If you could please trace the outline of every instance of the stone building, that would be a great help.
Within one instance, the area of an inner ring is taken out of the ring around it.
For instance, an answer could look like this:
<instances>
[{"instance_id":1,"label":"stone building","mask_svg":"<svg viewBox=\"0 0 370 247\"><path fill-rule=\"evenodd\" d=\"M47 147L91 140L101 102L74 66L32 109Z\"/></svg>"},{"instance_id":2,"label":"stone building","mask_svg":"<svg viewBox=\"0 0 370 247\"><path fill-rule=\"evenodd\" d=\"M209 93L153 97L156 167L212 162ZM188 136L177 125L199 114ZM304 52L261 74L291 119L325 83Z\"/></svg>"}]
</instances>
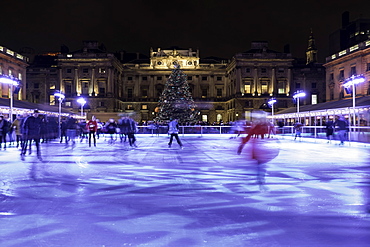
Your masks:
<instances>
[{"instance_id":1,"label":"stone building","mask_svg":"<svg viewBox=\"0 0 370 247\"><path fill-rule=\"evenodd\" d=\"M226 68L226 72L228 81L227 86L227 95L230 99L226 101L227 109L228 121L232 121L243 118L251 120L250 115L253 110L260 109L268 110L267 102L270 98L275 97L277 101L275 109L287 108L292 105L291 95L292 93L291 87L293 83L293 64L294 60L292 56L288 51L282 53L268 49L268 42L252 42L251 49L245 52L236 54Z\"/></svg>"},{"instance_id":2,"label":"stone building","mask_svg":"<svg viewBox=\"0 0 370 247\"><path fill-rule=\"evenodd\" d=\"M215 57L201 58L198 50L173 47L166 49L150 49L149 58L143 55L123 52L111 53L106 51L104 46L95 41L84 41L82 50L70 52L64 47L60 53L54 54L47 54L40 58L36 57L28 72L28 79L30 83L28 99L34 102L45 102L51 104L55 104L54 92L62 91L67 98L63 103L63 107L79 112L80 104L76 102L79 97L84 97L87 102L84 111L89 117L93 114L104 121L111 117L115 118L122 113L132 113L138 122L145 122L155 118L159 97L175 63L180 65L187 77L191 92L199 113L199 120L208 123L234 121L240 119L251 120L251 111L261 109L271 112L271 108L267 105L267 101L273 97L277 100L275 107L276 111L293 106L292 95L296 89L308 89L310 96L306 103L314 103L322 100L321 96L325 95L319 85L323 84L324 76L320 73L316 73L319 66L316 62L317 49L314 45L314 38L310 37L306 63L301 64L298 59L294 59L287 48L284 52L277 52L269 49L267 42L253 42L251 49L246 52L235 54L230 61ZM311 99L311 94L319 95L313 102Z\"/></svg>"},{"instance_id":3,"label":"stone building","mask_svg":"<svg viewBox=\"0 0 370 247\"><path fill-rule=\"evenodd\" d=\"M361 42L353 46L332 55L326 59L326 63L324 65L326 68L326 82L327 90L326 96L327 100L340 100L344 98L348 98L352 97L352 92L346 91L343 85L347 79L354 75L362 75L366 78L364 83L356 85L356 91L355 89L356 96L361 96L370 95L370 40L366 40L368 41Z\"/></svg>"},{"instance_id":4,"label":"stone building","mask_svg":"<svg viewBox=\"0 0 370 247\"><path fill-rule=\"evenodd\" d=\"M11 88L13 95L13 100L26 100L26 91L27 85L26 74L26 70L29 61L28 57L26 57L7 48L3 46L0 46L0 77L10 78L18 81L19 85L18 87L10 85L11 84L0 83L0 98L11 98ZM0 114L8 112L8 109L0 109Z\"/></svg>"},{"instance_id":5,"label":"stone building","mask_svg":"<svg viewBox=\"0 0 370 247\"><path fill-rule=\"evenodd\" d=\"M168 77L170 75L175 63L179 64L181 68L186 75L193 98L200 111L200 120L207 122L219 121L226 118L225 105L224 101L227 96L226 90L227 80L225 72L227 61L216 58L209 58L201 59L199 56L199 51L194 51L191 49L183 49L175 47L168 49L163 49L159 48L155 51L151 49L149 59L136 59L123 64L124 68L124 76L123 76L125 111L128 112L132 111L139 114L142 121L152 120L155 116L155 109L158 105L158 101Z\"/></svg>"}]
</instances>

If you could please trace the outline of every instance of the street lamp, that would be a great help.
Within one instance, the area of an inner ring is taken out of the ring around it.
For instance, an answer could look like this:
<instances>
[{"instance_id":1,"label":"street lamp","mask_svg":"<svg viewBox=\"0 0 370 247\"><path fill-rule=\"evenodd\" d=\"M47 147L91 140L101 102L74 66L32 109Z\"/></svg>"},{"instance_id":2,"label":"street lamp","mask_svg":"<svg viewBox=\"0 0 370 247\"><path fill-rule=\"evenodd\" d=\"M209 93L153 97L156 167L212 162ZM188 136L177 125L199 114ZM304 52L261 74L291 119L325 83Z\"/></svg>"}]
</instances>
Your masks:
<instances>
[{"instance_id":1,"label":"street lamp","mask_svg":"<svg viewBox=\"0 0 370 247\"><path fill-rule=\"evenodd\" d=\"M365 81L365 77L364 77L361 75L357 76L353 75L345 81L343 85L346 90L346 92L351 93L351 90L352 91L353 109L353 126L357 125L356 124L355 106L355 98L356 94L355 89L355 85L361 83ZM350 88L351 86L352 88L352 90Z\"/></svg>"},{"instance_id":2,"label":"street lamp","mask_svg":"<svg viewBox=\"0 0 370 247\"><path fill-rule=\"evenodd\" d=\"M299 111L300 103L300 99L301 97L305 97L306 96L305 92L304 92L300 90L299 90L293 95L293 99L297 101L297 110L298 120L300 123Z\"/></svg>"},{"instance_id":3,"label":"street lamp","mask_svg":"<svg viewBox=\"0 0 370 247\"><path fill-rule=\"evenodd\" d=\"M9 121L12 122L13 120L13 94L14 94L13 90L13 86L19 86L19 81L8 76L2 75L0 77L0 83L9 84L10 86L10 106L9 117Z\"/></svg>"},{"instance_id":4,"label":"street lamp","mask_svg":"<svg viewBox=\"0 0 370 247\"><path fill-rule=\"evenodd\" d=\"M274 112L274 104L278 101L274 98L271 98L268 102L269 106L270 105L272 109L272 118L273 120Z\"/></svg>"},{"instance_id":5,"label":"street lamp","mask_svg":"<svg viewBox=\"0 0 370 247\"><path fill-rule=\"evenodd\" d=\"M83 117L83 108L86 103L86 100L84 98L80 98L76 101L81 104L81 117Z\"/></svg>"},{"instance_id":6,"label":"street lamp","mask_svg":"<svg viewBox=\"0 0 370 247\"><path fill-rule=\"evenodd\" d=\"M59 92L60 93L55 93L54 96L58 98L59 102L59 108L58 123L59 126L58 131L58 136L60 139L61 135L61 109L62 101L64 100L65 96L64 94Z\"/></svg>"}]
</instances>

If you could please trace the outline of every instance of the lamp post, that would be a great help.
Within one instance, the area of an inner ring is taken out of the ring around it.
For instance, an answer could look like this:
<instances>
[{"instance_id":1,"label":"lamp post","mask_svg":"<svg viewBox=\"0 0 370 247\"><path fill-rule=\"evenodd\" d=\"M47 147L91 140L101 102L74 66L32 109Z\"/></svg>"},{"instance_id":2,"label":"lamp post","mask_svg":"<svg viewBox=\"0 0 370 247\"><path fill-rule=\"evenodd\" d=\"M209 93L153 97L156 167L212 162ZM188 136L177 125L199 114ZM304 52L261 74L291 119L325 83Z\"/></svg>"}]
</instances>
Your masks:
<instances>
[{"instance_id":1,"label":"lamp post","mask_svg":"<svg viewBox=\"0 0 370 247\"><path fill-rule=\"evenodd\" d=\"M356 123L355 104L356 89L355 85L361 83L365 81L365 77L361 75L355 76L357 75L353 75L350 78L346 79L346 80L343 84L343 85L346 90L346 92L350 93L350 91L352 91L352 97L353 119L352 123L353 127L353 133ZM351 86L351 89L350 88Z\"/></svg>"},{"instance_id":2,"label":"lamp post","mask_svg":"<svg viewBox=\"0 0 370 247\"><path fill-rule=\"evenodd\" d=\"M10 101L10 106L9 117L9 121L12 122L13 120L13 99L13 86L18 86L20 82L12 78L7 76L1 75L0 78L0 82L5 84L9 84L10 86L10 97L9 95Z\"/></svg>"},{"instance_id":3,"label":"lamp post","mask_svg":"<svg viewBox=\"0 0 370 247\"><path fill-rule=\"evenodd\" d=\"M83 117L83 108L86 103L86 100L84 98L80 98L76 101L81 104L81 117Z\"/></svg>"},{"instance_id":4,"label":"lamp post","mask_svg":"<svg viewBox=\"0 0 370 247\"><path fill-rule=\"evenodd\" d=\"M305 92L304 92L300 90L298 91L293 95L293 99L296 100L297 100L297 117L299 122L300 122L299 111L300 103L300 99L301 97L305 97L306 96Z\"/></svg>"},{"instance_id":5,"label":"lamp post","mask_svg":"<svg viewBox=\"0 0 370 247\"><path fill-rule=\"evenodd\" d=\"M55 93L54 96L58 98L59 102L59 108L58 123L59 128L58 129L58 136L60 139L61 135L61 109L62 101L64 100L65 96L63 93Z\"/></svg>"},{"instance_id":6,"label":"lamp post","mask_svg":"<svg viewBox=\"0 0 370 247\"><path fill-rule=\"evenodd\" d=\"M274 98L271 98L268 102L269 106L270 105L272 109L272 119L274 115L274 104L278 101Z\"/></svg>"}]
</instances>

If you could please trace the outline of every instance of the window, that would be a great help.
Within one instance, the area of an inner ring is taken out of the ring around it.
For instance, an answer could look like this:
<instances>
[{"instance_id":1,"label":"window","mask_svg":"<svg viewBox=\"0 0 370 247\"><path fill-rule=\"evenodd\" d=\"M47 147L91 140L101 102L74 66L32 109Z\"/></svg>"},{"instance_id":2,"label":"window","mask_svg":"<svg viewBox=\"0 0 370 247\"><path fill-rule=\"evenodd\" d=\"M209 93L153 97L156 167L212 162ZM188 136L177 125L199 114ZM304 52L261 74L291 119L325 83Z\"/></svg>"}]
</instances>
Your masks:
<instances>
[{"instance_id":1,"label":"window","mask_svg":"<svg viewBox=\"0 0 370 247\"><path fill-rule=\"evenodd\" d=\"M18 73L18 79L21 80L22 80L22 74L20 73Z\"/></svg>"},{"instance_id":2,"label":"window","mask_svg":"<svg viewBox=\"0 0 370 247\"><path fill-rule=\"evenodd\" d=\"M105 74L106 73L106 69L104 68L99 68L99 73L101 74Z\"/></svg>"},{"instance_id":3,"label":"window","mask_svg":"<svg viewBox=\"0 0 370 247\"><path fill-rule=\"evenodd\" d=\"M147 110L148 109L148 105L144 104L146 105L142 105L141 109L143 110Z\"/></svg>"},{"instance_id":4,"label":"window","mask_svg":"<svg viewBox=\"0 0 370 247\"><path fill-rule=\"evenodd\" d=\"M192 80L192 76L188 76L187 79L187 80L191 81Z\"/></svg>"},{"instance_id":5,"label":"window","mask_svg":"<svg viewBox=\"0 0 370 247\"><path fill-rule=\"evenodd\" d=\"M344 70L340 70L339 75L339 80L344 80Z\"/></svg>"},{"instance_id":6,"label":"window","mask_svg":"<svg viewBox=\"0 0 370 247\"><path fill-rule=\"evenodd\" d=\"M204 98L207 98L207 89L202 89L202 96L200 97Z\"/></svg>"},{"instance_id":7,"label":"window","mask_svg":"<svg viewBox=\"0 0 370 247\"><path fill-rule=\"evenodd\" d=\"M217 77L217 81L222 81L222 77Z\"/></svg>"},{"instance_id":8,"label":"window","mask_svg":"<svg viewBox=\"0 0 370 247\"><path fill-rule=\"evenodd\" d=\"M284 73L285 72L284 68L278 68L278 73Z\"/></svg>"},{"instance_id":9,"label":"window","mask_svg":"<svg viewBox=\"0 0 370 247\"><path fill-rule=\"evenodd\" d=\"M88 73L88 71L89 73L88 68L83 68L82 72L84 73Z\"/></svg>"},{"instance_id":10,"label":"window","mask_svg":"<svg viewBox=\"0 0 370 247\"><path fill-rule=\"evenodd\" d=\"M158 80L162 80L162 76L158 76L157 79Z\"/></svg>"},{"instance_id":11,"label":"window","mask_svg":"<svg viewBox=\"0 0 370 247\"><path fill-rule=\"evenodd\" d=\"M251 71L251 69L250 68L246 68L245 72L248 73L252 72Z\"/></svg>"},{"instance_id":12,"label":"window","mask_svg":"<svg viewBox=\"0 0 370 247\"><path fill-rule=\"evenodd\" d=\"M261 73L267 73L267 69L265 68L261 68Z\"/></svg>"},{"instance_id":13,"label":"window","mask_svg":"<svg viewBox=\"0 0 370 247\"><path fill-rule=\"evenodd\" d=\"M356 67L355 66L351 67L351 69L350 76L355 75L356 75Z\"/></svg>"},{"instance_id":14,"label":"window","mask_svg":"<svg viewBox=\"0 0 370 247\"><path fill-rule=\"evenodd\" d=\"M208 122L208 116L206 115L202 115L202 121L204 122Z\"/></svg>"},{"instance_id":15,"label":"window","mask_svg":"<svg viewBox=\"0 0 370 247\"><path fill-rule=\"evenodd\" d=\"M65 92L67 95L71 95L72 93L72 84L70 83L66 83L65 86Z\"/></svg>"},{"instance_id":16,"label":"window","mask_svg":"<svg viewBox=\"0 0 370 247\"><path fill-rule=\"evenodd\" d=\"M126 80L132 81L133 79L134 78L130 76L126 78L128 79Z\"/></svg>"},{"instance_id":17,"label":"window","mask_svg":"<svg viewBox=\"0 0 370 247\"><path fill-rule=\"evenodd\" d=\"M221 114L217 114L216 121L219 123L222 119L222 115Z\"/></svg>"},{"instance_id":18,"label":"window","mask_svg":"<svg viewBox=\"0 0 370 247\"><path fill-rule=\"evenodd\" d=\"M222 97L222 89L221 88L217 88L217 96L218 98Z\"/></svg>"},{"instance_id":19,"label":"window","mask_svg":"<svg viewBox=\"0 0 370 247\"><path fill-rule=\"evenodd\" d=\"M68 68L67 70L66 68L66 73L72 73L72 69Z\"/></svg>"},{"instance_id":20,"label":"window","mask_svg":"<svg viewBox=\"0 0 370 247\"><path fill-rule=\"evenodd\" d=\"M244 88L245 93L250 94L251 92L251 85L250 84L246 84L245 83Z\"/></svg>"},{"instance_id":21,"label":"window","mask_svg":"<svg viewBox=\"0 0 370 247\"><path fill-rule=\"evenodd\" d=\"M34 88L37 89L39 88L39 83L34 83Z\"/></svg>"},{"instance_id":22,"label":"window","mask_svg":"<svg viewBox=\"0 0 370 247\"><path fill-rule=\"evenodd\" d=\"M143 76L142 79L143 81L147 81L147 76Z\"/></svg>"},{"instance_id":23,"label":"window","mask_svg":"<svg viewBox=\"0 0 370 247\"><path fill-rule=\"evenodd\" d=\"M65 103L65 107L72 107L72 105L70 101L66 101Z\"/></svg>"},{"instance_id":24,"label":"window","mask_svg":"<svg viewBox=\"0 0 370 247\"><path fill-rule=\"evenodd\" d=\"M301 88L301 84L300 83L296 83L296 89L300 89Z\"/></svg>"},{"instance_id":25,"label":"window","mask_svg":"<svg viewBox=\"0 0 370 247\"><path fill-rule=\"evenodd\" d=\"M313 88L317 88L317 83L312 83L311 86Z\"/></svg>"},{"instance_id":26,"label":"window","mask_svg":"<svg viewBox=\"0 0 370 247\"><path fill-rule=\"evenodd\" d=\"M142 88L141 91L141 95L143 98L147 98L148 96L148 89L146 88Z\"/></svg>"},{"instance_id":27,"label":"window","mask_svg":"<svg viewBox=\"0 0 370 247\"><path fill-rule=\"evenodd\" d=\"M127 110L133 110L133 105L129 104L128 106L127 104Z\"/></svg>"},{"instance_id":28,"label":"window","mask_svg":"<svg viewBox=\"0 0 370 247\"><path fill-rule=\"evenodd\" d=\"M318 103L317 100L317 95L316 94L312 94L311 97L311 103L313 104L317 104Z\"/></svg>"},{"instance_id":29,"label":"window","mask_svg":"<svg viewBox=\"0 0 370 247\"><path fill-rule=\"evenodd\" d=\"M202 76L202 81L206 81L207 80L207 76Z\"/></svg>"},{"instance_id":30,"label":"window","mask_svg":"<svg viewBox=\"0 0 370 247\"><path fill-rule=\"evenodd\" d=\"M334 79L334 73L331 73L329 79L331 81L335 80Z\"/></svg>"},{"instance_id":31,"label":"window","mask_svg":"<svg viewBox=\"0 0 370 247\"><path fill-rule=\"evenodd\" d=\"M100 95L104 95L106 92L105 87L99 87L99 93Z\"/></svg>"},{"instance_id":32,"label":"window","mask_svg":"<svg viewBox=\"0 0 370 247\"><path fill-rule=\"evenodd\" d=\"M128 89L127 92L127 96L128 98L132 98L133 96L133 89Z\"/></svg>"},{"instance_id":33,"label":"window","mask_svg":"<svg viewBox=\"0 0 370 247\"><path fill-rule=\"evenodd\" d=\"M100 107L104 107L105 106L105 102L104 101L100 101L99 104Z\"/></svg>"},{"instance_id":34,"label":"window","mask_svg":"<svg viewBox=\"0 0 370 247\"><path fill-rule=\"evenodd\" d=\"M286 81L282 80L283 81L278 81L278 94L285 94L286 92Z\"/></svg>"},{"instance_id":35,"label":"window","mask_svg":"<svg viewBox=\"0 0 370 247\"><path fill-rule=\"evenodd\" d=\"M367 63L367 66L366 71L370 71L370 63Z\"/></svg>"}]
</instances>

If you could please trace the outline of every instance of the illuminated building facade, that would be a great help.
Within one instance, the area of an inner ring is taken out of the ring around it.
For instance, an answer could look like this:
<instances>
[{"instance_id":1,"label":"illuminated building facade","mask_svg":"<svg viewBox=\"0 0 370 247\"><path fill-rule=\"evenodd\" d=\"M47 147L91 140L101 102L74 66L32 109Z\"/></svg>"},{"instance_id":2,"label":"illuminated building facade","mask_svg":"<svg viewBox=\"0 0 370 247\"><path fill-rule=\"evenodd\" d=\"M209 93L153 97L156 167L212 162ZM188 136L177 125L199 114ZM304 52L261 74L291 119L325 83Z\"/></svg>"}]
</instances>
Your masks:
<instances>
[{"instance_id":1,"label":"illuminated building facade","mask_svg":"<svg viewBox=\"0 0 370 247\"><path fill-rule=\"evenodd\" d=\"M293 105L291 98L293 79L293 64L294 60L288 51L281 53L268 49L268 42L252 42L251 49L243 53L236 54L228 65L226 71L228 80L227 87L227 95L231 98L227 101L228 121L232 121L243 118L250 119L250 114L252 110L268 108L266 103L270 97L275 97L277 102L274 109L285 108Z\"/></svg>"},{"instance_id":2,"label":"illuminated building facade","mask_svg":"<svg viewBox=\"0 0 370 247\"><path fill-rule=\"evenodd\" d=\"M278 52L268 49L268 42L253 42L251 49L246 52L237 54L229 61L217 57L200 58L199 51L174 47L167 49L150 49L149 57L138 54L119 52L115 54L107 52L102 45L95 41L85 41L82 50L71 52L64 48L60 54L47 54L42 58L36 58L28 72L28 78L30 82L28 99L34 103L45 102L55 105L54 92L59 91L65 93L66 97L63 107L79 112L80 106L76 100L80 97L86 98L87 103L84 110L89 116L93 114L105 121L111 117L116 118L119 113L135 113L135 120L144 122L155 118L159 97L175 63L180 65L187 77L191 93L199 111L199 120L208 123L234 121L240 119L252 120L250 114L254 110L262 109L269 112L272 110L266 104L271 97L275 97L277 101L274 107L276 111L293 106L292 95L296 89L309 89L306 93L315 92L308 88L316 83L318 87L314 90L322 92L320 85L324 84L325 75L317 73L315 59L316 53L311 56L308 64L292 57L287 48L285 52ZM311 104L310 97L304 100ZM320 97L315 101L323 101ZM311 52L317 52L314 48ZM299 80L301 84L295 82Z\"/></svg>"},{"instance_id":3,"label":"illuminated building facade","mask_svg":"<svg viewBox=\"0 0 370 247\"><path fill-rule=\"evenodd\" d=\"M343 86L345 80L354 75L364 75L366 79L364 83L358 84L356 87L356 96L363 96L370 95L370 40L367 40L334 54L326 59L327 63L323 65L326 67L326 85L327 83L326 97L328 101L335 100L340 100L344 98L349 98L353 95L349 92L347 92Z\"/></svg>"},{"instance_id":4,"label":"illuminated building facade","mask_svg":"<svg viewBox=\"0 0 370 247\"><path fill-rule=\"evenodd\" d=\"M0 46L0 75L8 78L12 78L16 79L20 83L18 88L13 86L13 100L26 100L26 90L27 85L26 80L26 69L28 65L29 59L26 57L7 48L3 46ZM10 84L0 83L0 98L11 98L10 92L10 88L11 88ZM2 114L9 111L9 106L4 106L4 108L0 105L0 114Z\"/></svg>"}]
</instances>

